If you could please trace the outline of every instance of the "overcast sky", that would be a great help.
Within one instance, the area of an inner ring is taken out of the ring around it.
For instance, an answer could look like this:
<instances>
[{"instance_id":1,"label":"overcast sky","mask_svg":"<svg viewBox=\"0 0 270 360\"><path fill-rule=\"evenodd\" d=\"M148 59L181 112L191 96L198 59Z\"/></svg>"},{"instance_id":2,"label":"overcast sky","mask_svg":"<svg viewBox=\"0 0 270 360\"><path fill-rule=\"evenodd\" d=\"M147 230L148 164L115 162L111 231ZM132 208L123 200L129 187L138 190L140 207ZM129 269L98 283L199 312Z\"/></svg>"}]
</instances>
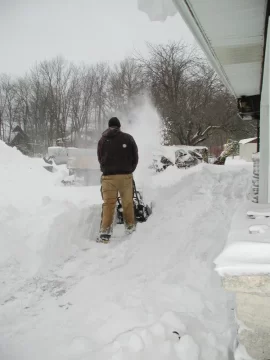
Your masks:
<instances>
[{"instance_id":1,"label":"overcast sky","mask_svg":"<svg viewBox=\"0 0 270 360\"><path fill-rule=\"evenodd\" d=\"M61 55L77 64L81 62L92 63L99 61L106 61L115 62L131 54L135 49L146 54L145 41L156 43L183 39L186 43L194 44L194 39L179 14L167 20L163 23L150 21L147 15L137 9L137 0L0 0L0 73L7 73L13 75L23 75L35 62Z\"/></svg>"}]
</instances>

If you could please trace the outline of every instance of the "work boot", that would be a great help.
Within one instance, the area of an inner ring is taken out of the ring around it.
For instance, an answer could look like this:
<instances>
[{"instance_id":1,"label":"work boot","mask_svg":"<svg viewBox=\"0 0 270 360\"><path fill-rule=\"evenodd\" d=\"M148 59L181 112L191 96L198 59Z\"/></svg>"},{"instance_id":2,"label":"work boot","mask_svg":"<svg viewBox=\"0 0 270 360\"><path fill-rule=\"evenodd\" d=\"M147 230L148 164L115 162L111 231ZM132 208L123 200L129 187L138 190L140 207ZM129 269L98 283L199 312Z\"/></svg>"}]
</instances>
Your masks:
<instances>
[{"instance_id":1,"label":"work boot","mask_svg":"<svg viewBox=\"0 0 270 360\"><path fill-rule=\"evenodd\" d=\"M98 242L105 243L109 243L110 241L111 236L113 231L112 232L113 228L111 225L110 227L106 229L100 228L99 235L99 236L96 241Z\"/></svg>"},{"instance_id":2,"label":"work boot","mask_svg":"<svg viewBox=\"0 0 270 360\"><path fill-rule=\"evenodd\" d=\"M133 224L129 225L126 225L125 227L125 231L126 235L130 235L131 234L136 230L136 226Z\"/></svg>"},{"instance_id":3,"label":"work boot","mask_svg":"<svg viewBox=\"0 0 270 360\"><path fill-rule=\"evenodd\" d=\"M100 235L97 239L96 241L100 243L104 243L106 244L110 242L110 239L111 235L105 234L100 234Z\"/></svg>"}]
</instances>

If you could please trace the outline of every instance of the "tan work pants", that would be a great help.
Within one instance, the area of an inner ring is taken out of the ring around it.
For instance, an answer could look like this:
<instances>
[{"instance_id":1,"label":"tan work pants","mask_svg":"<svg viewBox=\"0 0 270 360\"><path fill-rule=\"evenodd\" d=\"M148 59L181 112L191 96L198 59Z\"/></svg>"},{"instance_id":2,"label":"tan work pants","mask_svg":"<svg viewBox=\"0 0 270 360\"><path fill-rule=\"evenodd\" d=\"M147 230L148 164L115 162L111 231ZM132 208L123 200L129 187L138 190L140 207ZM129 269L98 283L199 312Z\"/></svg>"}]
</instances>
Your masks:
<instances>
[{"instance_id":1,"label":"tan work pants","mask_svg":"<svg viewBox=\"0 0 270 360\"><path fill-rule=\"evenodd\" d=\"M127 175L114 175L102 176L101 185L102 185L101 189L103 201L101 227L100 232L109 234L111 231L113 222L116 203L117 202L118 192L119 192L122 203L124 221L126 226L134 226L135 224L134 208L133 203L133 177L131 173Z\"/></svg>"}]
</instances>

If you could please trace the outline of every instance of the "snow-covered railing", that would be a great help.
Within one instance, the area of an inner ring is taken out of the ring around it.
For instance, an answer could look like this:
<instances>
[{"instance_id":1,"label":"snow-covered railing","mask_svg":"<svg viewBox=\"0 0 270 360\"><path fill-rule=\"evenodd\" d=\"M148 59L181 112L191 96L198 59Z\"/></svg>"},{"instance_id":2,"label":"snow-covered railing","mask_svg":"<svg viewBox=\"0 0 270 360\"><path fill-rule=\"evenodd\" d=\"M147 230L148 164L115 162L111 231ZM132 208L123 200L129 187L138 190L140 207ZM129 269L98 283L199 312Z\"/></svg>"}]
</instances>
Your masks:
<instances>
[{"instance_id":1,"label":"snow-covered railing","mask_svg":"<svg viewBox=\"0 0 270 360\"><path fill-rule=\"evenodd\" d=\"M258 203L259 189L259 175L260 157L260 153L257 153L252 156L253 164L253 177L252 181L253 197L252 201L256 203Z\"/></svg>"},{"instance_id":2,"label":"snow-covered railing","mask_svg":"<svg viewBox=\"0 0 270 360\"><path fill-rule=\"evenodd\" d=\"M236 293L236 307L235 309L238 326L238 347L236 359L246 360L251 358L258 360L266 360L270 359L270 220L270 206L246 202L237 211L234 216L227 244L224 250L215 261L216 271L221 275L223 287L228 291Z\"/></svg>"}]
</instances>

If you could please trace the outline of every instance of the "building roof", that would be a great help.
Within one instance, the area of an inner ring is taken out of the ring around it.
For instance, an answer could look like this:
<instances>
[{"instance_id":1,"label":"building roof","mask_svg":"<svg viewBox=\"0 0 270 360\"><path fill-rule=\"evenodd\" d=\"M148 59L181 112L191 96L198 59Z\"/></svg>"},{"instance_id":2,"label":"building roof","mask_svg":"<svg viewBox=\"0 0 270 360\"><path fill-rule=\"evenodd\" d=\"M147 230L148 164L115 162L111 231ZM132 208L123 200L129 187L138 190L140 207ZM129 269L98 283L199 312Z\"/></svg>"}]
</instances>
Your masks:
<instances>
[{"instance_id":1,"label":"building roof","mask_svg":"<svg viewBox=\"0 0 270 360\"><path fill-rule=\"evenodd\" d=\"M257 137L253 137L255 138L249 138L240 140L239 143L240 144L245 144L255 142L253 141L257 140Z\"/></svg>"},{"instance_id":2,"label":"building roof","mask_svg":"<svg viewBox=\"0 0 270 360\"><path fill-rule=\"evenodd\" d=\"M229 90L237 97L260 94L261 76L264 48L264 37L267 0L174 0L174 4L213 66ZM158 5L163 0L145 0L146 3L152 3L152 7L145 7L145 11L149 11L154 8L154 4ZM168 13L168 9L164 7L164 16Z\"/></svg>"}]
</instances>

